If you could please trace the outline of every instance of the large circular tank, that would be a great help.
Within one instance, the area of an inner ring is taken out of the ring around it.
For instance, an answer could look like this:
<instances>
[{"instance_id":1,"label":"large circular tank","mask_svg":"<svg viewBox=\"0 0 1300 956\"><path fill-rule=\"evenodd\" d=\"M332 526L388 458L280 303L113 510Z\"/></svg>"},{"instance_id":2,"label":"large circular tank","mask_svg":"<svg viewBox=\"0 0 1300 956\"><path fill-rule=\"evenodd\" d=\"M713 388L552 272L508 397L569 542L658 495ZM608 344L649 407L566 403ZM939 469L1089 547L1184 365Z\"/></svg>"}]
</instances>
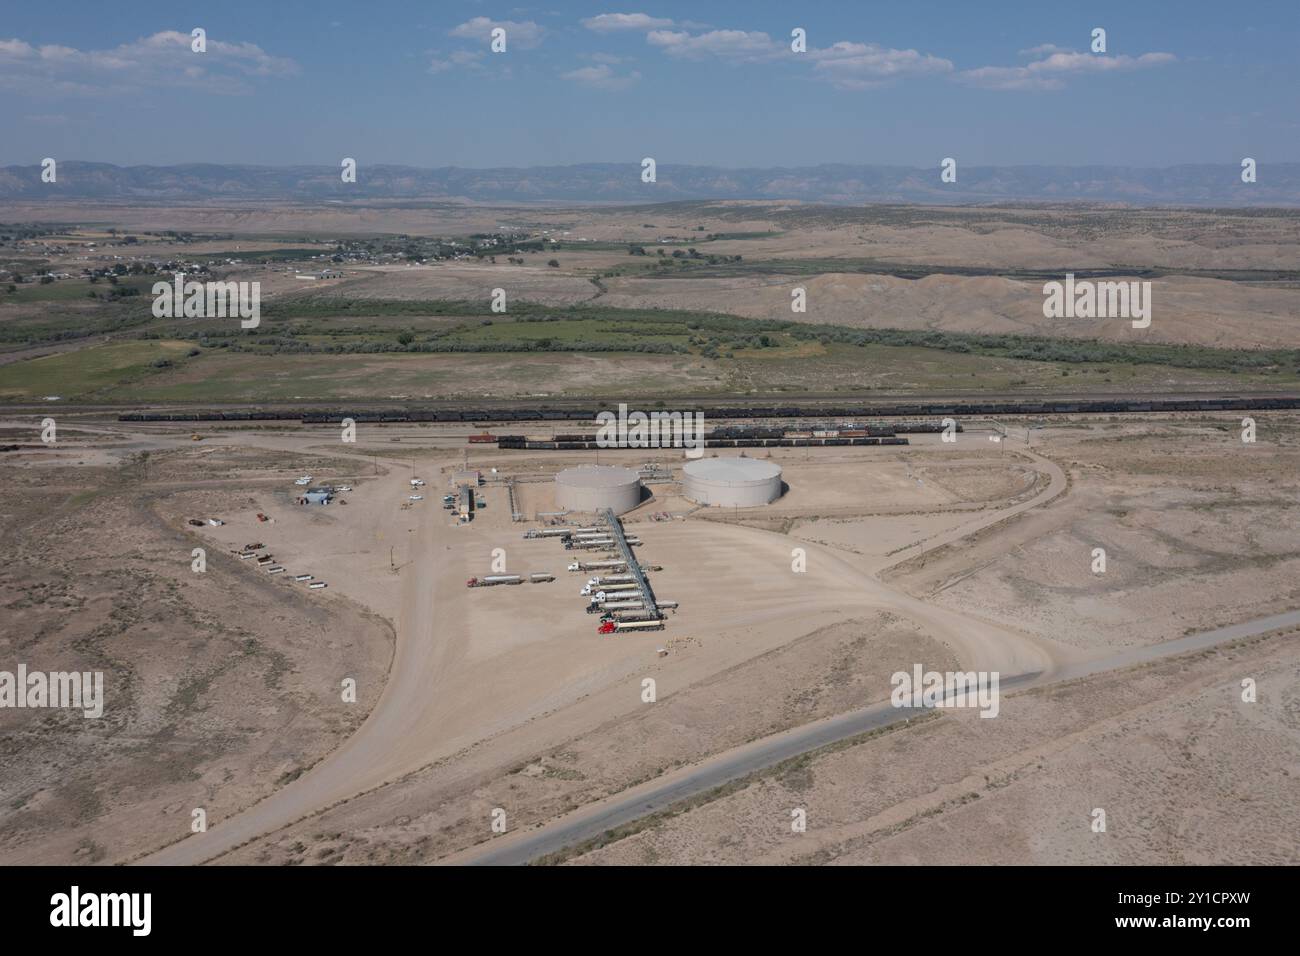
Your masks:
<instances>
[{"instance_id":1,"label":"large circular tank","mask_svg":"<svg viewBox=\"0 0 1300 956\"><path fill-rule=\"evenodd\" d=\"M637 472L616 466L583 465L561 471L555 478L556 501L559 508L580 512L595 512L608 507L617 515L630 510L639 504L641 496L641 483Z\"/></svg>"},{"instance_id":2,"label":"large circular tank","mask_svg":"<svg viewBox=\"0 0 1300 956\"><path fill-rule=\"evenodd\" d=\"M768 504L780 496L782 487L780 466L770 461L739 457L707 458L689 462L684 465L683 492L686 498L703 505L734 507L750 507Z\"/></svg>"}]
</instances>

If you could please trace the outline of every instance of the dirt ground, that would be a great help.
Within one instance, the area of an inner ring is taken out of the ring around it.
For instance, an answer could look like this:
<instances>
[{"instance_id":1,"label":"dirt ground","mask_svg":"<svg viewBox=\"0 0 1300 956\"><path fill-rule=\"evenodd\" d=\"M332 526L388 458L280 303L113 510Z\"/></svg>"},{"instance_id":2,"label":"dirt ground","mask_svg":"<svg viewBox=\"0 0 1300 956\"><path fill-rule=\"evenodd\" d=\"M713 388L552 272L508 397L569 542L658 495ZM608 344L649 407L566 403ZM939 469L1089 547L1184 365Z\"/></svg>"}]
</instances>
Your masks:
<instances>
[{"instance_id":1,"label":"dirt ground","mask_svg":"<svg viewBox=\"0 0 1300 956\"><path fill-rule=\"evenodd\" d=\"M257 251L269 236L297 235L319 240L393 234L459 236L518 229L533 237L566 243L562 249L526 254L524 266L468 260L414 265L344 265L344 280L299 281L282 266L239 265L232 278L260 280L267 301L304 294L393 299L488 300L494 288L505 288L509 301L567 305L590 302L612 307L684 309L859 327L1027 334L1140 343L1165 342L1231 348L1300 347L1300 289L1292 276L1259 281L1196 272L1300 270L1300 225L1288 211L1260 211L1247 217L1220 211L1031 207L820 207L788 202L682 203L663 208L482 206L467 203L318 205L215 202L185 207L100 203L0 204L0 220L113 224L122 230L177 229L233 234L231 240L207 240L184 246L102 245L95 250L61 240L49 244L70 251L51 254L54 265L77 271L89 263L112 264L114 255ZM1128 319L1045 319L1043 278L1015 278L1026 269L1062 280L1069 271L1112 270L1115 279L1151 280L1151 327L1135 330ZM703 257L742 257L741 274L717 274L694 267L649 271L659 251L681 251L695 243ZM988 270L992 275L937 273L918 278L892 275L889 266ZM791 312L791 288L806 289L807 312ZM626 246L643 246L651 258L628 256ZM582 248L582 241L619 244L614 248ZM1150 278L1138 274L1151 268L1171 273ZM322 263L299 262L308 272Z\"/></svg>"},{"instance_id":2,"label":"dirt ground","mask_svg":"<svg viewBox=\"0 0 1300 956\"><path fill-rule=\"evenodd\" d=\"M1242 444L1239 424L1208 420L1173 421L1143 426L1124 424L1046 432L1039 448L1069 469L1073 487L1066 499L1001 534L963 543L961 549L898 568L893 580L914 594L1079 647L1119 647L1169 640L1190 632L1294 608L1300 601L1300 431L1294 418L1271 419L1254 444ZM1093 572L1095 548L1106 550L1105 572Z\"/></svg>"},{"instance_id":3,"label":"dirt ground","mask_svg":"<svg viewBox=\"0 0 1300 956\"><path fill-rule=\"evenodd\" d=\"M741 789L575 860L590 865L702 864L981 865L1067 864L1082 865L1296 865L1300 807L1294 797L1300 765L1300 722L1297 718L1300 653L1293 633L1232 649L1010 697L996 720L983 720L969 712L951 711L926 724L784 766ZM1240 679L1253 676L1260 696L1253 705L1240 700ZM793 833L791 810L806 811L807 831ZM1092 831L1097 809L1105 811L1105 833Z\"/></svg>"},{"instance_id":4,"label":"dirt ground","mask_svg":"<svg viewBox=\"0 0 1300 956\"><path fill-rule=\"evenodd\" d=\"M251 568L185 519L239 513L269 499L266 476L316 462L284 454L258 463L239 455L212 468L212 455L160 451L143 467L125 442L112 449L77 446L83 439L64 431L64 460L37 452L4 455L0 467L8 493L1 517L6 556L0 575L5 623L0 649L4 669L103 671L104 717L89 720L70 710L0 710L0 745L7 771L0 780L0 858L6 863L117 862L189 835L193 809L202 808L212 826L300 775L355 731L385 681L394 646L392 628L382 617L330 591L304 593ZM340 681L347 676L359 682L358 704L340 707ZM207 549L207 571L191 570L196 546ZM249 527L246 533L274 541L266 529Z\"/></svg>"},{"instance_id":5,"label":"dirt ground","mask_svg":"<svg viewBox=\"0 0 1300 956\"><path fill-rule=\"evenodd\" d=\"M363 425L353 446L323 428L205 429L200 443L184 428L70 421L54 449L32 442L0 459L12 495L2 520L19 560L6 564L6 655L41 668L102 667L110 690L104 721L0 711L0 745L25 771L8 779L0 816L7 861L367 863L432 862L492 839L491 812L504 809L512 828L531 825L751 740L890 697L889 674L912 667L1048 670L1296 606L1299 420L1260 415L1258 442L1244 446L1230 417L1055 421L995 451L977 426L950 446L926 435L901 448L772 450L789 489L771 506L738 512L693 509L670 481L627 517L659 598L681 602L662 633L602 638L559 543L521 536L555 501L545 476L595 455L467 448L461 428ZM1002 720L983 721L953 714L809 761L590 854L583 862L947 860L947 814L995 808L986 825L1013 835L970 849L998 862L1171 861L1166 816L1206 839L1196 861L1236 862L1247 823L1225 833L1218 823L1229 808L1261 830L1251 850L1278 861L1287 850L1266 835L1295 822L1277 771L1240 806L1223 796L1234 771L1295 770L1294 645L1261 641L1248 649L1168 662L1133 676L1104 675L1007 699ZM1113 808L1111 833L1141 835L1119 847L1091 842L1061 794L1087 795L1111 781L1092 805ZM460 527L439 502L465 464L482 472L484 509ZM1260 703L1246 712L1215 698L1244 666L1260 682ZM468 589L465 580L500 569L555 574L554 583ZM297 475L353 488L327 507L295 505ZM256 540L288 571L273 578L230 552ZM810 832L787 841L790 807L808 805ZM1149 738L1194 756L1144 763ZM1086 772L1098 753L1109 766L1146 765L1143 774ZM186 837L191 808L208 808L210 831ZM601 462L640 466L647 453L603 451ZM340 701L342 677L357 678L358 703ZM1193 789L1179 775L1221 760ZM191 548L207 549L208 572L190 571ZM12 442L34 426L17 419L0 430ZM330 584L320 592L288 579L301 572ZM513 522L506 478L516 477L514 506L530 520ZM1104 575L1089 568L1096 546L1108 550ZM653 704L642 699L645 678L658 688Z\"/></svg>"},{"instance_id":6,"label":"dirt ground","mask_svg":"<svg viewBox=\"0 0 1300 956\"><path fill-rule=\"evenodd\" d=\"M1045 318L1043 283L993 276L930 275L916 280L880 274L851 274L828 271L817 276L773 275L698 279L637 277L604 280L609 290L599 302L614 307L707 310L764 319L794 320L861 328L879 328L976 333L1007 333L1131 342L1165 342L1229 348L1293 348L1300 344L1300 332L1293 318L1300 313L1300 290L1286 284L1268 288L1217 279L1181 276L1150 280L1151 327L1134 330L1129 318ZM805 289L807 312L791 312L791 289ZM1114 281L1138 281L1133 277L1117 277Z\"/></svg>"}]
</instances>

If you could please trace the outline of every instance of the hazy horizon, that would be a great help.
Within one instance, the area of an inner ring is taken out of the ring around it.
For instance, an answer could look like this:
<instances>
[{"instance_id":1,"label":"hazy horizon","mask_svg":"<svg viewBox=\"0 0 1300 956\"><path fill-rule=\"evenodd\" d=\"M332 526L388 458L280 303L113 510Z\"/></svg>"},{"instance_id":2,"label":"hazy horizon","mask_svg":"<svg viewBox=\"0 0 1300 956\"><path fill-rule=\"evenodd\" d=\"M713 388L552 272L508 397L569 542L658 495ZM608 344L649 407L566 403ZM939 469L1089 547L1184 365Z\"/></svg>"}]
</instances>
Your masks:
<instances>
[{"instance_id":1,"label":"hazy horizon","mask_svg":"<svg viewBox=\"0 0 1300 956\"><path fill-rule=\"evenodd\" d=\"M736 167L656 163L652 180L640 163L591 163L545 166L470 167L356 163L354 169L340 164L270 165L201 163L127 166L70 160L56 161L52 180L39 165L0 167L0 202L52 203L81 200L109 200L182 202L200 199L282 201L310 201L462 199L481 202L559 202L574 205L608 203L650 204L677 201L791 201L838 204L889 203L948 204L1012 202L1097 202L1135 205L1289 207L1300 205L1300 163L1259 165L1255 182L1245 182L1238 164L1196 164L1159 168L1120 166L957 166L955 178L945 178L943 167L877 166L825 163L812 166Z\"/></svg>"}]
</instances>

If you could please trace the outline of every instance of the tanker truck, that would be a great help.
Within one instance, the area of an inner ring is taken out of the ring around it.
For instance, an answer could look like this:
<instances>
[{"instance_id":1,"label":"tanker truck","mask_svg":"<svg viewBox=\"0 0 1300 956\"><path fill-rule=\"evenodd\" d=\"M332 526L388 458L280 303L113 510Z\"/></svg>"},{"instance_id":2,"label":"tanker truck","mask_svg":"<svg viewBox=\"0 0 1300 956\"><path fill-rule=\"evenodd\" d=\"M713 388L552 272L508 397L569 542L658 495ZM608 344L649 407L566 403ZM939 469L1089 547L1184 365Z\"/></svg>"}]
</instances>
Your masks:
<instances>
[{"instance_id":1,"label":"tanker truck","mask_svg":"<svg viewBox=\"0 0 1300 956\"><path fill-rule=\"evenodd\" d=\"M590 614L619 610L629 610L644 609L644 603L640 600L628 600L624 601L611 601L603 602L595 601L588 605L586 611Z\"/></svg>"},{"instance_id":2,"label":"tanker truck","mask_svg":"<svg viewBox=\"0 0 1300 956\"><path fill-rule=\"evenodd\" d=\"M491 575L480 578L477 577L471 578L466 582L467 587L479 587L499 585L510 585L522 583L523 579L521 575Z\"/></svg>"},{"instance_id":3,"label":"tanker truck","mask_svg":"<svg viewBox=\"0 0 1300 956\"><path fill-rule=\"evenodd\" d=\"M639 590L639 585L632 582L627 583L596 585L587 585L579 592L581 597L593 594L626 592L630 591L634 592Z\"/></svg>"},{"instance_id":4,"label":"tanker truck","mask_svg":"<svg viewBox=\"0 0 1300 956\"><path fill-rule=\"evenodd\" d=\"M602 560L600 561L576 562L569 564L567 570L571 572L581 572L611 570L620 570L626 568L626 562L621 560Z\"/></svg>"},{"instance_id":5,"label":"tanker truck","mask_svg":"<svg viewBox=\"0 0 1300 956\"><path fill-rule=\"evenodd\" d=\"M615 575L594 576L588 580L587 584L594 586L608 584L631 583L635 582L636 578L630 574L613 574Z\"/></svg>"},{"instance_id":6,"label":"tanker truck","mask_svg":"<svg viewBox=\"0 0 1300 956\"><path fill-rule=\"evenodd\" d=\"M601 623L598 627L597 634L613 634L637 631L655 631L664 629L664 622L660 620L641 620L639 621L610 621Z\"/></svg>"}]
</instances>

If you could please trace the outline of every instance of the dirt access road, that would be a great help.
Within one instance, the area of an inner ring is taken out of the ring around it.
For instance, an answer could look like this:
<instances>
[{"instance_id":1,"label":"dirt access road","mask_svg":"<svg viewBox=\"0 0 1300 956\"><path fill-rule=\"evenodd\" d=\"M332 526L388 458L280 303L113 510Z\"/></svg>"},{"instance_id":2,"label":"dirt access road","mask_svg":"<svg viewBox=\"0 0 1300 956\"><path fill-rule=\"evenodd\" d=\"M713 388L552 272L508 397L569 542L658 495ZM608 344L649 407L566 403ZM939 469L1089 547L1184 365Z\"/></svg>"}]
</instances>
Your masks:
<instances>
[{"instance_id":1,"label":"dirt access road","mask_svg":"<svg viewBox=\"0 0 1300 956\"><path fill-rule=\"evenodd\" d=\"M384 532L410 541L402 573L394 665L381 698L354 736L301 777L241 813L137 861L155 865L195 864L214 860L236 847L420 768L447 754L450 745L448 725L454 720L463 724L469 714L449 714L443 700L454 697L448 690L471 678L465 655L470 636L457 629L451 612L459 582L451 571L449 555L457 530L449 526L441 510L422 509L409 513L394 512ZM1054 673L1061 666L1080 662L1081 655L994 623L930 605L892 589L842 559L833 549L806 543L810 557L832 572L846 616L861 606L891 610L922 625L930 635L952 647L966 668L1010 673ZM986 515L960 528L960 538L1056 498L1068 486L1063 471L1049 460L1027 452L1036 467L1050 476L1048 486L1032 499ZM405 469L398 467L376 484L375 494L402 495L406 489ZM255 444L301 451L303 439L279 441L260 438ZM943 535L907 558L950 543L954 535ZM787 537L754 529L753 536L772 539L788 550ZM484 709L493 706L491 688L481 688ZM413 534L404 530L414 520Z\"/></svg>"}]
</instances>

